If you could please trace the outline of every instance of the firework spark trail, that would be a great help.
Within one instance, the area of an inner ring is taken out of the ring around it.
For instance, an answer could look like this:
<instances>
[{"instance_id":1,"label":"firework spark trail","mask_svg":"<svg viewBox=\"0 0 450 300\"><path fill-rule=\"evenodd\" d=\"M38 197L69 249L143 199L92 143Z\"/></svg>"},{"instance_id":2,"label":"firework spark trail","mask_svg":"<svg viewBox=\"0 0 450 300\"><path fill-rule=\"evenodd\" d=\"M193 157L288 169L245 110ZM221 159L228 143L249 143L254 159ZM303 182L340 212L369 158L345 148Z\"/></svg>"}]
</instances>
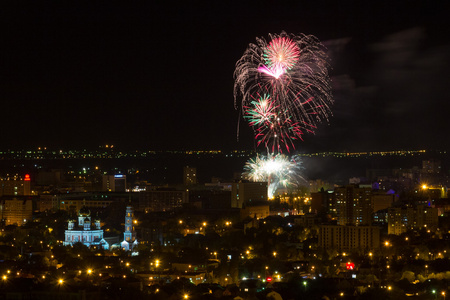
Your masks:
<instances>
[{"instance_id":1,"label":"firework spark trail","mask_svg":"<svg viewBox=\"0 0 450 300\"><path fill-rule=\"evenodd\" d=\"M269 69L278 68L284 70L290 70L295 65L299 58L300 54L300 50L293 40L286 37L277 37L272 40L267 47L264 54L264 58Z\"/></svg>"},{"instance_id":2,"label":"firework spark trail","mask_svg":"<svg viewBox=\"0 0 450 300\"><path fill-rule=\"evenodd\" d=\"M255 159L250 159L246 164L244 168L243 178L255 182L268 182L269 186L268 191L268 195L269 199L273 198L276 191L280 186L298 186L304 179L300 176L301 162L298 156L294 156L290 158L281 154L271 155L266 156L262 155L257 155Z\"/></svg>"},{"instance_id":3,"label":"firework spark trail","mask_svg":"<svg viewBox=\"0 0 450 300\"><path fill-rule=\"evenodd\" d=\"M255 137L257 141L257 145L264 144L269 153L282 152L282 145L289 151L290 146L294 148L293 140L302 139L301 135L304 134L303 133L297 123L292 123L289 117L285 118L278 115L275 115L272 122L269 126L261 126L256 128Z\"/></svg>"},{"instance_id":4,"label":"firework spark trail","mask_svg":"<svg viewBox=\"0 0 450 300\"><path fill-rule=\"evenodd\" d=\"M234 92L236 108L240 108L250 121L250 126L254 127L256 139L260 139L264 136L264 141L282 142L284 148L289 149L289 145L294 148L293 140L301 139L303 123L306 127L304 131L314 133L317 124L328 119L332 102L330 82L328 74L328 60L323 46L316 37L309 35L294 35L283 32L279 34L269 34L269 43L263 38L256 38L256 44L250 44L241 59L236 63ZM277 126L284 128L282 134L283 138L279 140L280 132L269 129L275 122L255 122L256 118L263 117L250 110L255 111L259 108L253 108L255 95L259 95L262 90L270 94L273 107L278 118L286 118L276 123L283 124L290 124L290 126ZM271 147L263 141L267 149L282 151L280 144L275 144ZM241 104L236 103L241 96ZM265 129L261 128L263 126L270 127ZM261 145L261 139L257 142ZM274 137L270 138L271 133Z\"/></svg>"},{"instance_id":5,"label":"firework spark trail","mask_svg":"<svg viewBox=\"0 0 450 300\"><path fill-rule=\"evenodd\" d=\"M270 95L266 94L261 95L258 93L259 98L255 101L250 102L252 106L244 107L244 119L248 120L250 126L254 128L255 134L255 138L257 141L257 146L264 144L268 152L274 153L276 151L281 152L284 146L289 152L290 148L295 148L294 144L294 140L303 140L302 135L306 132L313 133L314 126L305 122L293 122L291 117L288 112L277 112L278 108L274 103Z\"/></svg>"}]
</instances>

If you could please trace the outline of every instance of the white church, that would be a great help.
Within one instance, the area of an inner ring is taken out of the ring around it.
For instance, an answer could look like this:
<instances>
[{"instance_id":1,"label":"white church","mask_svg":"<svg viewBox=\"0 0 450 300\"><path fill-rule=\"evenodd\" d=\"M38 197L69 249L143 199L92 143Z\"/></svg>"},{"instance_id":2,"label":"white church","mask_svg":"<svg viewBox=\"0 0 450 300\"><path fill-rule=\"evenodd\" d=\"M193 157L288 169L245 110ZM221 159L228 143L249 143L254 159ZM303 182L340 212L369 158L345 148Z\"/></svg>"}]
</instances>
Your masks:
<instances>
[{"instance_id":1,"label":"white church","mask_svg":"<svg viewBox=\"0 0 450 300\"><path fill-rule=\"evenodd\" d=\"M127 251L131 250L138 245L134 228L133 223L134 212L132 206L126 206L124 240L118 245L111 245L104 239L99 217L92 220L90 210L83 206L78 213L78 222L73 219L69 219L68 224L68 228L65 232L65 239L63 243L66 246L71 246L79 241L88 247L95 246L101 247L105 250L109 250L114 246L119 247Z\"/></svg>"},{"instance_id":2,"label":"white church","mask_svg":"<svg viewBox=\"0 0 450 300\"><path fill-rule=\"evenodd\" d=\"M68 228L65 232L65 239L63 244L66 246L70 246L78 242L82 243L88 247L96 245L101 247L106 250L110 248L109 244L103 239L103 231L100 224L100 219L97 218L92 222L90 210L83 206L78 213L78 223L73 219L69 219L68 224Z\"/></svg>"}]
</instances>

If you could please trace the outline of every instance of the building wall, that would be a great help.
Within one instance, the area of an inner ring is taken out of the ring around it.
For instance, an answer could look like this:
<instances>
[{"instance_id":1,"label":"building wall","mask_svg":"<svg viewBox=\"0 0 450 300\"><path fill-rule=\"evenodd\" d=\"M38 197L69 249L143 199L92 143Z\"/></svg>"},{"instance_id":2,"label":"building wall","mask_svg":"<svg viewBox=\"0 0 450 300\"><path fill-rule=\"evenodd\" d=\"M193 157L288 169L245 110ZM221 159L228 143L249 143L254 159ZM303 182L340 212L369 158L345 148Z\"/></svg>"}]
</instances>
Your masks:
<instances>
[{"instance_id":1,"label":"building wall","mask_svg":"<svg viewBox=\"0 0 450 300\"><path fill-rule=\"evenodd\" d=\"M189 203L195 202L201 204L201 208L206 209L231 209L231 191L223 190L204 190L200 191L196 190L194 191L189 191Z\"/></svg>"},{"instance_id":2,"label":"building wall","mask_svg":"<svg viewBox=\"0 0 450 300\"><path fill-rule=\"evenodd\" d=\"M72 245L77 242L81 242L87 246L89 247L96 238L98 238L102 239L103 237L103 230L66 230L65 232L65 236L64 245Z\"/></svg>"},{"instance_id":3,"label":"building wall","mask_svg":"<svg viewBox=\"0 0 450 300\"><path fill-rule=\"evenodd\" d=\"M31 195L31 190L30 181L29 179L27 180L0 180L0 196L6 195L7 196L26 196Z\"/></svg>"},{"instance_id":4,"label":"building wall","mask_svg":"<svg viewBox=\"0 0 450 300\"><path fill-rule=\"evenodd\" d=\"M441 170L441 161L437 160L425 160L423 161L422 162L422 171L426 173L433 174L439 174Z\"/></svg>"},{"instance_id":5,"label":"building wall","mask_svg":"<svg viewBox=\"0 0 450 300\"><path fill-rule=\"evenodd\" d=\"M375 226L351 226L329 225L321 225L319 231L319 247L324 249L333 248L339 251L357 249L366 249L371 250L380 248L380 229Z\"/></svg>"},{"instance_id":6,"label":"building wall","mask_svg":"<svg viewBox=\"0 0 450 300\"><path fill-rule=\"evenodd\" d=\"M21 226L32 220L32 216L33 208L32 198L15 198L10 199L5 199L1 200L0 205L2 220L5 225L12 225L17 224L15 225Z\"/></svg>"},{"instance_id":7,"label":"building wall","mask_svg":"<svg viewBox=\"0 0 450 300\"><path fill-rule=\"evenodd\" d=\"M237 182L232 185L231 203L231 207L236 208L242 208L244 204L248 203L252 202L268 201L268 186L267 182Z\"/></svg>"},{"instance_id":8,"label":"building wall","mask_svg":"<svg viewBox=\"0 0 450 300\"><path fill-rule=\"evenodd\" d=\"M357 226L362 225L368 225L372 223L372 216L373 210L371 198L371 188L361 188L354 185L347 185L349 186L340 187L335 189L336 209L338 225L353 225Z\"/></svg>"},{"instance_id":9,"label":"building wall","mask_svg":"<svg viewBox=\"0 0 450 300\"><path fill-rule=\"evenodd\" d=\"M379 193L374 193L372 194L372 198L373 212L377 212L377 211L389 208L395 201L396 197L394 194L389 194L383 193L377 192Z\"/></svg>"},{"instance_id":10,"label":"building wall","mask_svg":"<svg viewBox=\"0 0 450 300\"><path fill-rule=\"evenodd\" d=\"M182 207L184 203L188 203L189 195L187 191L180 191L175 190L171 191L147 191L139 193L139 210L148 212L167 211Z\"/></svg>"},{"instance_id":11,"label":"building wall","mask_svg":"<svg viewBox=\"0 0 450 300\"><path fill-rule=\"evenodd\" d=\"M102 180L102 191L119 192L125 192L126 190L126 175L120 174L116 174L118 175L103 175Z\"/></svg>"},{"instance_id":12,"label":"building wall","mask_svg":"<svg viewBox=\"0 0 450 300\"><path fill-rule=\"evenodd\" d=\"M105 208L110 205L113 201L111 200L99 200L101 199L96 200L74 199L65 199L63 200L59 200L59 209L69 211L78 211L84 206L91 208Z\"/></svg>"},{"instance_id":13,"label":"building wall","mask_svg":"<svg viewBox=\"0 0 450 300\"><path fill-rule=\"evenodd\" d=\"M319 218L314 214L306 214L304 215L296 216L294 219L294 223L301 226L310 228L311 227L318 223L319 223Z\"/></svg>"},{"instance_id":14,"label":"building wall","mask_svg":"<svg viewBox=\"0 0 450 300\"><path fill-rule=\"evenodd\" d=\"M335 201L333 201L334 193L330 193L327 191L321 191L323 192L319 192L311 193L311 212L316 213L318 213L325 212L334 216L336 215Z\"/></svg>"},{"instance_id":15,"label":"building wall","mask_svg":"<svg viewBox=\"0 0 450 300\"><path fill-rule=\"evenodd\" d=\"M392 234L399 235L411 229L419 229L426 228L434 231L438 226L438 208L429 207L424 205L419 205L416 207L400 207L390 208L388 211L388 234Z\"/></svg>"},{"instance_id":16,"label":"building wall","mask_svg":"<svg viewBox=\"0 0 450 300\"><path fill-rule=\"evenodd\" d=\"M59 206L59 202L58 198L54 195L40 195L38 199L36 199L36 210L40 212L55 210L57 210Z\"/></svg>"}]
</instances>

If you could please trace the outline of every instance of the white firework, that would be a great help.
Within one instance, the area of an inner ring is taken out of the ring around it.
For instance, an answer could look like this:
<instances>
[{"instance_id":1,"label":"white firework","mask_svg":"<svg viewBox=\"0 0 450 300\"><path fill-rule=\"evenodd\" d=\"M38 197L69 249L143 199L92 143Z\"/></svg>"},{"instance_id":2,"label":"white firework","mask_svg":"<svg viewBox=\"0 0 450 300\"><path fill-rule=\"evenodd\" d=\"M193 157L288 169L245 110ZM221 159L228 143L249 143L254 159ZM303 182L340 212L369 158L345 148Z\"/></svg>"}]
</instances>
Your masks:
<instances>
[{"instance_id":1,"label":"white firework","mask_svg":"<svg viewBox=\"0 0 450 300\"><path fill-rule=\"evenodd\" d=\"M250 159L246 164L244 168L243 178L255 182L268 182L268 195L269 199L273 198L277 189L281 186L287 187L288 186L297 186L302 178L300 174L301 164L301 160L297 155L290 158L288 156L281 154L276 155L270 155L266 156L262 155L257 155L255 159Z\"/></svg>"}]
</instances>

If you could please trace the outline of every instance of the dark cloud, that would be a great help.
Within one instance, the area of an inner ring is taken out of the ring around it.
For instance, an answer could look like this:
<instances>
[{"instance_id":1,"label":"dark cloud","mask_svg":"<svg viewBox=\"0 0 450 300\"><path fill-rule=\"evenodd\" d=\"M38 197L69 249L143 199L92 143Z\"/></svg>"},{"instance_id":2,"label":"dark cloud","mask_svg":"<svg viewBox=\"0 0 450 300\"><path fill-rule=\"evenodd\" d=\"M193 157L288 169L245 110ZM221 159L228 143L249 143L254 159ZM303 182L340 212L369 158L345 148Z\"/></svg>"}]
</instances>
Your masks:
<instances>
[{"instance_id":1,"label":"dark cloud","mask_svg":"<svg viewBox=\"0 0 450 300\"><path fill-rule=\"evenodd\" d=\"M332 48L331 55L336 74L332 77L336 104L333 108L334 116L330 121L330 125L318 130L317 135L307 139L313 145L326 146L325 139L334 141L334 147L340 149L366 150L369 148L386 150L400 148L449 148L450 141L444 137L450 130L450 124L447 120L450 107L449 96L448 71L450 67L450 43L445 40L437 42L431 39L429 31L421 27L415 27L385 35L373 41L365 43L355 39L350 40L325 42L329 45L340 45ZM342 65L351 67L344 69ZM318 138L318 143L313 140Z\"/></svg>"}]
</instances>

